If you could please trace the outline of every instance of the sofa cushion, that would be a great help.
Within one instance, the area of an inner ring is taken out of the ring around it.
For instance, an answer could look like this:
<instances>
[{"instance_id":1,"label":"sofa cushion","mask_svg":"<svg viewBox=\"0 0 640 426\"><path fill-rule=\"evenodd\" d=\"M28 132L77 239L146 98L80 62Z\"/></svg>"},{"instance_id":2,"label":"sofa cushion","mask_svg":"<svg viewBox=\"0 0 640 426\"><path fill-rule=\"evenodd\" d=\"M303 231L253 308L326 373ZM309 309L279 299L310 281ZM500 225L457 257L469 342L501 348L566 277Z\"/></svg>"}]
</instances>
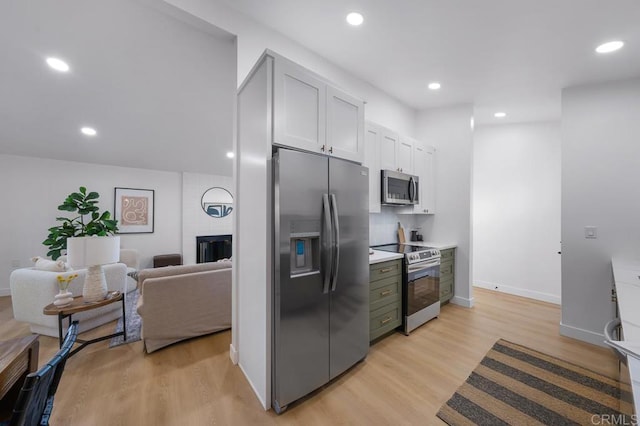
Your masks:
<instances>
[{"instance_id":1,"label":"sofa cushion","mask_svg":"<svg viewBox=\"0 0 640 426\"><path fill-rule=\"evenodd\" d=\"M56 272L65 272L72 269L68 267L64 261L60 260L54 261L50 260L37 256L32 258L32 260L35 264L34 269L38 270Z\"/></svg>"},{"instance_id":2,"label":"sofa cushion","mask_svg":"<svg viewBox=\"0 0 640 426\"><path fill-rule=\"evenodd\" d=\"M153 278L178 275L220 269L231 268L231 261L225 262L212 262L188 265L172 266L168 266L160 268L149 268L139 271L138 278L138 282L142 283L146 278Z\"/></svg>"}]
</instances>

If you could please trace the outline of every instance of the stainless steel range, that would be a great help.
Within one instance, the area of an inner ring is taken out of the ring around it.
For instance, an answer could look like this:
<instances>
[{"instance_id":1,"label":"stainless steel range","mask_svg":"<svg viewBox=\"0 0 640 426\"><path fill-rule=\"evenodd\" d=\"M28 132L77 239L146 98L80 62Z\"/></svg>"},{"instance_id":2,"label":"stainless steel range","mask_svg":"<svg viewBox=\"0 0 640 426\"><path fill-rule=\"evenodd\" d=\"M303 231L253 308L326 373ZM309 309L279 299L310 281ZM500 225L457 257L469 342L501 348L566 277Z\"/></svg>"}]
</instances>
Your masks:
<instances>
[{"instance_id":1,"label":"stainless steel range","mask_svg":"<svg viewBox=\"0 0 640 426\"><path fill-rule=\"evenodd\" d=\"M440 251L434 248L415 246L404 244L390 244L373 247L376 249L384 251L404 254L403 263L403 331L407 335L416 328L439 315L440 309L439 281L440 277Z\"/></svg>"}]
</instances>

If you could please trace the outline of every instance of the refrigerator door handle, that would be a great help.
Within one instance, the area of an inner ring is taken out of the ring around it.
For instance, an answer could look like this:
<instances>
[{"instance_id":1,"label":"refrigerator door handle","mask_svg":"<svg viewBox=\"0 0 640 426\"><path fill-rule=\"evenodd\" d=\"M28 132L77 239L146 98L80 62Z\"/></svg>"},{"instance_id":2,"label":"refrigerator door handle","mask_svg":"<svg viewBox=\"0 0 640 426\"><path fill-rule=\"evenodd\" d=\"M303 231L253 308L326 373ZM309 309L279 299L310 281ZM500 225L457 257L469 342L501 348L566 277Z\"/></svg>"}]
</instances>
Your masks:
<instances>
[{"instance_id":1,"label":"refrigerator door handle","mask_svg":"<svg viewBox=\"0 0 640 426\"><path fill-rule=\"evenodd\" d=\"M340 231L338 215L338 209L335 194L330 194L331 199L333 235L334 240L332 245L334 250L333 251L332 269L331 288L332 292L336 290L340 253Z\"/></svg>"},{"instance_id":2,"label":"refrigerator door handle","mask_svg":"<svg viewBox=\"0 0 640 426\"><path fill-rule=\"evenodd\" d=\"M323 194L323 210L324 226L322 242L322 249L321 258L324 259L322 266L323 274L323 294L327 294L329 292L329 288L332 272L333 259L332 258L333 249L332 236L333 233L331 219L331 212L329 198L329 194Z\"/></svg>"}]
</instances>

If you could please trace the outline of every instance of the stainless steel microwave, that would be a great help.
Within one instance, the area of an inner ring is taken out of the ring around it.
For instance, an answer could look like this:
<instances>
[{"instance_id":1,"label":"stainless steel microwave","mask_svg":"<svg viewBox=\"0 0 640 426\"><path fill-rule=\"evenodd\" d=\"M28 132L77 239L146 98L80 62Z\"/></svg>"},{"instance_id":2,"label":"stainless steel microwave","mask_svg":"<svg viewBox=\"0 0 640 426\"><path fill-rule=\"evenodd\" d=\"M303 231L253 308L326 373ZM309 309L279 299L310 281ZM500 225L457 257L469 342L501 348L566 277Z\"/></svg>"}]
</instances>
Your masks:
<instances>
[{"instance_id":1,"label":"stainless steel microwave","mask_svg":"<svg viewBox=\"0 0 640 426\"><path fill-rule=\"evenodd\" d=\"M381 203L385 205L413 205L419 203L419 178L416 176L389 170L381 170Z\"/></svg>"}]
</instances>

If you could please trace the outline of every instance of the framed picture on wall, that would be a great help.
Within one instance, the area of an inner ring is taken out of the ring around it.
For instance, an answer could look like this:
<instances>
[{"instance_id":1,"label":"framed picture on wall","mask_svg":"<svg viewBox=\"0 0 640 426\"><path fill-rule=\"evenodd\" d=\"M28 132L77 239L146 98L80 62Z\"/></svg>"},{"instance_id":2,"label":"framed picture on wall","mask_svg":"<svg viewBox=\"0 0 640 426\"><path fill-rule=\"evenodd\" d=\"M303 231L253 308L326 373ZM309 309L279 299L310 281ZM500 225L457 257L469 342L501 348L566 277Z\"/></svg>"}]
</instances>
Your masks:
<instances>
[{"instance_id":1,"label":"framed picture on wall","mask_svg":"<svg viewBox=\"0 0 640 426\"><path fill-rule=\"evenodd\" d=\"M124 188L116 187L114 195L114 212L115 218L118 222L118 234L147 233L154 233L154 190L144 189Z\"/></svg>"}]
</instances>

